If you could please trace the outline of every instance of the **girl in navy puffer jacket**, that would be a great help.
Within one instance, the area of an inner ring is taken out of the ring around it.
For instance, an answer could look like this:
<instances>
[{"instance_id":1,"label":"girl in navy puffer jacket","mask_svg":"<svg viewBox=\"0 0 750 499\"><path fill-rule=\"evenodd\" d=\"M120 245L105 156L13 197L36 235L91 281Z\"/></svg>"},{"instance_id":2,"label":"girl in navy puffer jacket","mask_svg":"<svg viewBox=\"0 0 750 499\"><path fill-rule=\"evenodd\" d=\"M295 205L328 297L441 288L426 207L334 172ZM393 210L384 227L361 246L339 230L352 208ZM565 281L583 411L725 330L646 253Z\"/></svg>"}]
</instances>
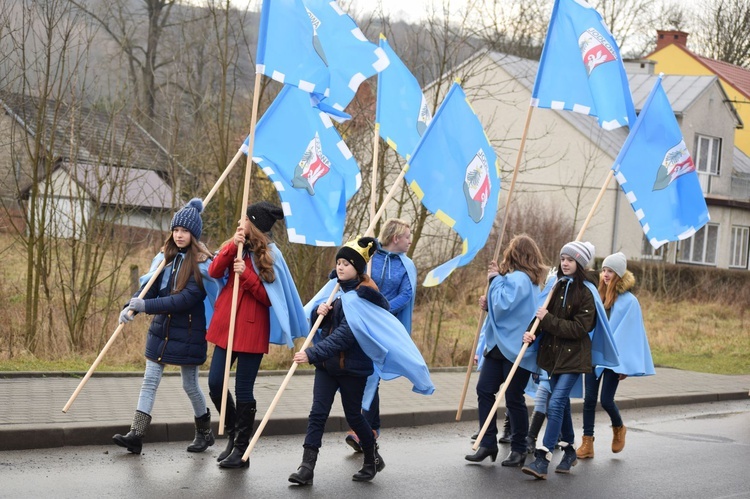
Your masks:
<instances>
[{"instance_id":1,"label":"girl in navy puffer jacket","mask_svg":"<svg viewBox=\"0 0 750 499\"><path fill-rule=\"evenodd\" d=\"M125 435L117 434L112 438L116 444L135 454L141 454L142 440L150 423L156 392L162 377L164 365L180 365L183 387L193 406L196 427L195 440L186 448L190 452L203 452L215 441L210 425L210 414L205 397L198 383L199 367L205 362L207 350L206 335L207 321L204 303L206 293L200 268L206 267L211 254L199 240L202 230L202 221L200 215L203 209L202 200L195 198L174 215L171 224L171 233L164 246L163 253L166 265L142 300L137 292L120 314L120 322L130 322L136 313L144 312L154 316L148 331L145 350L146 366L138 403L130 431Z\"/></svg>"},{"instance_id":2,"label":"girl in navy puffer jacket","mask_svg":"<svg viewBox=\"0 0 750 499\"><path fill-rule=\"evenodd\" d=\"M325 303L320 304L312 314L312 321L316 321L318 315L324 316L314 346L295 354L294 361L299 364L308 362L316 365L312 407L310 412L302 462L297 471L289 476L289 481L301 485L313 484L313 473L325 426L336 392L340 391L342 404L348 425L356 432L364 452L364 463L362 469L352 477L354 481L370 481L385 465L378 453L372 429L361 412L362 401L368 376L374 372L373 362L362 349L347 322L345 309L339 297L330 306ZM367 300L388 310L389 305L372 280L365 273L367 263L376 249L376 239L365 237L348 243L339 249L336 256L336 274L342 293L355 293L359 299Z\"/></svg>"}]
</instances>

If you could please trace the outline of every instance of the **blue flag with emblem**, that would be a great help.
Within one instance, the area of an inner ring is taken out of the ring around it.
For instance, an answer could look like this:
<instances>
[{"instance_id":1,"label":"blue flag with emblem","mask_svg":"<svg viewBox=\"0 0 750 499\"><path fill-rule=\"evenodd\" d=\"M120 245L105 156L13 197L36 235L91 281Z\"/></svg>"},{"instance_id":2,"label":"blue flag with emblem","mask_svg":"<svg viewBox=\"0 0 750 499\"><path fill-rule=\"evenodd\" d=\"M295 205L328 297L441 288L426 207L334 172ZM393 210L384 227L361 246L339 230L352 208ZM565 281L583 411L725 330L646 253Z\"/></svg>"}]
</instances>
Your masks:
<instances>
[{"instance_id":1,"label":"blue flag with emblem","mask_svg":"<svg viewBox=\"0 0 750 499\"><path fill-rule=\"evenodd\" d=\"M291 86L284 87L257 125L253 155L253 159L273 183L281 198L290 242L319 246L341 246L346 214L346 203L357 191L361 184L360 170L352 154L334 127L328 114L313 106L309 94ZM241 150L247 155L247 138Z\"/></svg>"},{"instance_id":2,"label":"blue flag with emblem","mask_svg":"<svg viewBox=\"0 0 750 499\"><path fill-rule=\"evenodd\" d=\"M554 5L532 94L531 106L572 111L597 117L599 126L608 130L635 123L636 116L628 81L617 44L597 11L583 0L556 0Z\"/></svg>"},{"instance_id":3,"label":"blue flag with emblem","mask_svg":"<svg viewBox=\"0 0 750 499\"><path fill-rule=\"evenodd\" d=\"M397 153L408 161L415 148L428 126L432 116L421 88L417 80L392 49L383 35L381 35L380 46L387 56L390 62L389 66L378 75L376 114L376 122L379 126L379 134Z\"/></svg>"},{"instance_id":4,"label":"blue flag with emblem","mask_svg":"<svg viewBox=\"0 0 750 499\"><path fill-rule=\"evenodd\" d=\"M258 43L256 55L256 72L267 76L279 82L295 86L306 91L325 95L329 92L330 74L321 42L316 32L303 0L264 0L261 9Z\"/></svg>"},{"instance_id":5,"label":"blue flag with emblem","mask_svg":"<svg viewBox=\"0 0 750 499\"><path fill-rule=\"evenodd\" d=\"M655 249L667 242L689 238L710 220L709 214L693 161L688 150L659 76L612 168L620 186L631 204L647 238Z\"/></svg>"},{"instance_id":6,"label":"blue flag with emblem","mask_svg":"<svg viewBox=\"0 0 750 499\"><path fill-rule=\"evenodd\" d=\"M435 115L411 157L405 177L410 187L425 207L462 238L462 253L430 271L423 284L428 287L439 284L456 268L469 263L485 243L492 228L497 209L500 190L500 172L497 157L477 116L472 109L460 85L454 83Z\"/></svg>"},{"instance_id":7,"label":"blue flag with emblem","mask_svg":"<svg viewBox=\"0 0 750 499\"><path fill-rule=\"evenodd\" d=\"M307 10L316 37L319 41L330 73L330 93L322 97L324 102L340 112L344 110L354 97L358 88L363 81L385 69L389 63L388 58L380 47L368 41L353 19L333 0L302 0Z\"/></svg>"}]
</instances>

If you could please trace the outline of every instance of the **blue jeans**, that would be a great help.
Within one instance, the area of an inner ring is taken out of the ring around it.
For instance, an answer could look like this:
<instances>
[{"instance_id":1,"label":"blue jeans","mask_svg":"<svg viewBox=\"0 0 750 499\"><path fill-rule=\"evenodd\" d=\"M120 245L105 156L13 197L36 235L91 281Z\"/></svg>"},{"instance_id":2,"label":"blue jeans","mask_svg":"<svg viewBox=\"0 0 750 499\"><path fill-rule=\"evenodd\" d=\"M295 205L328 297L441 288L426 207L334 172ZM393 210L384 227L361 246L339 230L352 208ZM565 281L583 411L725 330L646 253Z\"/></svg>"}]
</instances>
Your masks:
<instances>
[{"instance_id":1,"label":"blue jeans","mask_svg":"<svg viewBox=\"0 0 750 499\"><path fill-rule=\"evenodd\" d=\"M543 440L543 444L549 452L553 450L558 441L559 436L563 442L573 444L575 439L571 414L569 394L581 374L579 373L568 373L562 374L550 375L550 385L551 393L547 409L547 423Z\"/></svg>"},{"instance_id":2,"label":"blue jeans","mask_svg":"<svg viewBox=\"0 0 750 499\"><path fill-rule=\"evenodd\" d=\"M362 401L367 380L367 376L330 375L326 369L316 368L313 391L313 401L308 421L307 432L304 443L304 447L318 449L322 446L322 438L327 420L337 391L340 391L342 405L348 426L356 433L364 450L372 449L376 443L370 427L361 411Z\"/></svg>"},{"instance_id":3,"label":"blue jeans","mask_svg":"<svg viewBox=\"0 0 750 499\"><path fill-rule=\"evenodd\" d=\"M235 381L235 394L237 403L246 403L255 401L253 391L254 385L263 356L263 353L251 353L237 352L233 351L230 366L237 360L236 376ZM226 360L226 349L215 346L209 370L209 377L208 382L210 395L211 393L213 397L222 396Z\"/></svg>"},{"instance_id":4,"label":"blue jeans","mask_svg":"<svg viewBox=\"0 0 750 499\"><path fill-rule=\"evenodd\" d=\"M522 453L526 451L526 438L528 434L529 417L524 396L524 390L528 382L531 373L519 366L505 391L505 398L506 412L510 420L511 434L511 450ZM506 380L514 361L506 359L496 347L491 353L496 356L485 356L476 389L477 393L480 425L484 425L487 418L496 400L495 394L499 391L501 384ZM491 420L487 430L481 441L480 445L490 449L497 449L497 427L495 414Z\"/></svg>"},{"instance_id":5,"label":"blue jeans","mask_svg":"<svg viewBox=\"0 0 750 499\"><path fill-rule=\"evenodd\" d=\"M147 359L145 372L137 406L137 410L150 415L154 405L156 393L162 377L165 366ZM193 407L195 417L200 417L206 414L207 410L206 401L198 382L199 366L180 366L183 389L188 396Z\"/></svg>"},{"instance_id":6,"label":"blue jeans","mask_svg":"<svg viewBox=\"0 0 750 499\"><path fill-rule=\"evenodd\" d=\"M548 402L551 394L547 387L546 383L539 383L535 396L535 402L534 411L546 415L547 411Z\"/></svg>"},{"instance_id":7,"label":"blue jeans","mask_svg":"<svg viewBox=\"0 0 750 499\"><path fill-rule=\"evenodd\" d=\"M595 413L600 384L601 384L601 394L600 399L602 408L608 413L613 427L619 427L623 425L619 410L614 400L615 394L619 384L619 375L610 369L605 369L598 380L593 373L584 375L585 391L583 414L583 434L586 436L593 436L595 424Z\"/></svg>"}]
</instances>

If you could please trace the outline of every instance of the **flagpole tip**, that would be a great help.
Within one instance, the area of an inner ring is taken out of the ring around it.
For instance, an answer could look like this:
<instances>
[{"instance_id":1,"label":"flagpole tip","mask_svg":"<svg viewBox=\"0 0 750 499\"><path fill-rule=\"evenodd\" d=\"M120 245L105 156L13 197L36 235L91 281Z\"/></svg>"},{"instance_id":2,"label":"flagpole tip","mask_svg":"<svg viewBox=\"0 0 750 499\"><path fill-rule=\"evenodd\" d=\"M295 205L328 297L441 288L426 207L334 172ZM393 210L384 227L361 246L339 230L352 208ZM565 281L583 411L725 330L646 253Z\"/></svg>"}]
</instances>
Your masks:
<instances>
[{"instance_id":1,"label":"flagpole tip","mask_svg":"<svg viewBox=\"0 0 750 499\"><path fill-rule=\"evenodd\" d=\"M386 38L384 34L382 33L379 34L379 39L384 40L386 40Z\"/></svg>"}]
</instances>

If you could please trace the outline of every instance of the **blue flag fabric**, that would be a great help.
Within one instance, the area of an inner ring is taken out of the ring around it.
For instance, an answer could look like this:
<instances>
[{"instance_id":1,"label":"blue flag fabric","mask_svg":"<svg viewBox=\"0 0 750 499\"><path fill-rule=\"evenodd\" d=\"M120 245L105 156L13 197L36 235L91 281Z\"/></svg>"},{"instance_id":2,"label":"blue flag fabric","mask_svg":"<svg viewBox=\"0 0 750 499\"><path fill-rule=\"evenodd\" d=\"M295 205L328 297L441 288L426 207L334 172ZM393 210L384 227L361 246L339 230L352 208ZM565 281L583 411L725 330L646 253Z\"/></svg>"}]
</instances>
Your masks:
<instances>
[{"instance_id":1,"label":"blue flag fabric","mask_svg":"<svg viewBox=\"0 0 750 499\"><path fill-rule=\"evenodd\" d=\"M294 338L305 338L309 332L308 321L301 300L287 264L281 252L274 242L269 247L273 255L273 267L275 279L272 283L262 282L271 303L270 312L270 332L269 343L284 345L290 348L294 346L293 342ZM258 271L257 263L253 252L252 259L254 270Z\"/></svg>"},{"instance_id":2,"label":"blue flag fabric","mask_svg":"<svg viewBox=\"0 0 750 499\"><path fill-rule=\"evenodd\" d=\"M537 107L573 111L598 117L599 127L608 130L635 123L636 116L628 81L617 44L597 11L582 0L555 0L532 95L531 105Z\"/></svg>"},{"instance_id":3,"label":"blue flag fabric","mask_svg":"<svg viewBox=\"0 0 750 499\"><path fill-rule=\"evenodd\" d=\"M262 6L256 60L256 72L267 76L279 82L295 86L305 91L328 95L330 83L330 73L321 44L304 4L303 0L264 0Z\"/></svg>"},{"instance_id":4,"label":"blue flag fabric","mask_svg":"<svg viewBox=\"0 0 750 499\"><path fill-rule=\"evenodd\" d=\"M253 159L270 179L279 193L282 203L290 242L319 246L341 246L346 214L346 203L357 191L361 184L361 175L356 160L334 127L328 114L311 105L310 95L292 86L284 87L257 125L254 147ZM241 149L247 154L248 138Z\"/></svg>"},{"instance_id":5,"label":"blue flag fabric","mask_svg":"<svg viewBox=\"0 0 750 499\"><path fill-rule=\"evenodd\" d=\"M432 118L427 102L417 80L392 49L385 38L381 34L380 45L390 61L388 68L378 74L376 113L376 122L379 126L379 134L398 154L408 161L430 122Z\"/></svg>"},{"instance_id":6,"label":"blue flag fabric","mask_svg":"<svg viewBox=\"0 0 750 499\"><path fill-rule=\"evenodd\" d=\"M618 352L619 362L618 366L608 367L616 373L631 376L647 376L656 374L643 320L641 308L636 297L631 292L624 292L617 297L610 311L609 321ZM595 371L597 378L602 374L604 367L595 366Z\"/></svg>"},{"instance_id":7,"label":"blue flag fabric","mask_svg":"<svg viewBox=\"0 0 750 499\"><path fill-rule=\"evenodd\" d=\"M479 250L483 247L492 228L497 209L500 190L500 172L497 157L485 134L479 119L470 106L460 85L454 83L412 155L405 177L410 187L426 208L458 234L463 241L461 254L429 272L423 284L431 287L442 282L454 269L470 262Z\"/></svg>"},{"instance_id":8,"label":"blue flag fabric","mask_svg":"<svg viewBox=\"0 0 750 499\"><path fill-rule=\"evenodd\" d=\"M307 10L315 35L323 52L325 60L330 72L330 92L324 96L324 102L342 112L354 97L359 86L366 79L385 69L390 62L382 49L368 40L350 16L343 11L335 0L302 0Z\"/></svg>"},{"instance_id":9,"label":"blue flag fabric","mask_svg":"<svg viewBox=\"0 0 750 499\"><path fill-rule=\"evenodd\" d=\"M654 248L658 248L667 242L689 238L711 219L695 168L670 104L661 84L661 76L659 76L612 168L620 186L633 208L646 236Z\"/></svg>"}]
</instances>

